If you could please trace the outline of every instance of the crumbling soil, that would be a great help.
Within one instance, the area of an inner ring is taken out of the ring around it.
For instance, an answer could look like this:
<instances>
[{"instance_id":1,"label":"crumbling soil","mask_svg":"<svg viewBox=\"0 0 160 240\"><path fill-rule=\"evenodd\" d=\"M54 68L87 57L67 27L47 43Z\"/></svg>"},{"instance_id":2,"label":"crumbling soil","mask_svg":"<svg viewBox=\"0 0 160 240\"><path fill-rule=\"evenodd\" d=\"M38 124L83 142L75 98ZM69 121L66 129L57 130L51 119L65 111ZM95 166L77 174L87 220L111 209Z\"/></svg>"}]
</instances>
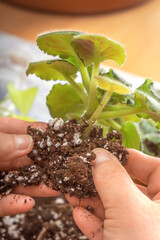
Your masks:
<instances>
[{"instance_id":1,"label":"crumbling soil","mask_svg":"<svg viewBox=\"0 0 160 240\"><path fill-rule=\"evenodd\" d=\"M23 186L38 185L42 182L53 189L61 192L62 193L69 193L70 196L76 196L77 198L92 197L98 195L93 182L92 171L92 162L95 158L95 154L92 150L96 148L103 148L109 151L118 158L120 162L124 165L127 160L126 156L128 153L122 144L122 137L120 133L116 131L109 133L106 138L103 138L103 132L102 128L94 127L86 139L82 139L83 132L87 126L87 123L81 124L77 123L77 121L73 120L65 122L60 118L50 120L45 130L41 130L40 128L36 128L28 127L28 134L31 135L34 141L34 149L27 155L33 160L34 164L30 166L26 166L16 171L6 172L8 171L0 171L0 192L1 196L8 194L19 184L23 184Z\"/></svg>"},{"instance_id":2,"label":"crumbling soil","mask_svg":"<svg viewBox=\"0 0 160 240\"><path fill-rule=\"evenodd\" d=\"M46 202L44 200L40 200L40 204L37 203L35 207L27 213L23 214L17 214L17 215L0 218L0 239L3 240L87 240L87 237L84 236L78 228L75 223L72 216L72 206L66 202L63 198L58 197L54 200L52 199Z\"/></svg>"}]
</instances>

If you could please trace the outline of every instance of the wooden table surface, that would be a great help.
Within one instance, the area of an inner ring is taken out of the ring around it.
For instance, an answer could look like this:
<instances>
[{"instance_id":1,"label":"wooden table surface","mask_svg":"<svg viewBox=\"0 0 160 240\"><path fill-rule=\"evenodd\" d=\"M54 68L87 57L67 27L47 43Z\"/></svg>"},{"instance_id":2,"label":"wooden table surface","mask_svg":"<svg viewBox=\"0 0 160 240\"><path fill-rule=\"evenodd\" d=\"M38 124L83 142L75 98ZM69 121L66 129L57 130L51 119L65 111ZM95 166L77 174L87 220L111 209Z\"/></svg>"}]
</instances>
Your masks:
<instances>
[{"instance_id":1,"label":"wooden table surface","mask_svg":"<svg viewBox=\"0 0 160 240\"><path fill-rule=\"evenodd\" d=\"M145 77L151 77L152 79L160 82L160 0L149 0L144 3L128 9L107 13L91 15L62 15L39 12L34 11L17 7L13 5L6 4L4 0L0 2L0 30L19 36L32 41L35 41L36 35L42 32L47 31L61 29L71 29L89 32L106 34L107 36L124 44L127 56L126 62L120 68L126 71ZM106 62L107 65L119 68L117 65L111 62Z\"/></svg>"}]
</instances>

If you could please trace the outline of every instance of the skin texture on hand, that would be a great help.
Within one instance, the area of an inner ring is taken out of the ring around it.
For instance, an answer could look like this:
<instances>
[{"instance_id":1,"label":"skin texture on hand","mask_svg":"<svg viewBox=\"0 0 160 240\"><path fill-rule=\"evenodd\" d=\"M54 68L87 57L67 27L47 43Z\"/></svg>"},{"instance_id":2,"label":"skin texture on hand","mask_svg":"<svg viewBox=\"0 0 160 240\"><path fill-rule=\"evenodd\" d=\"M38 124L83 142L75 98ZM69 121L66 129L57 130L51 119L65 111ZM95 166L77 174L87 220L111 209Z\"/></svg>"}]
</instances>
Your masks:
<instances>
[{"instance_id":1,"label":"skin texture on hand","mask_svg":"<svg viewBox=\"0 0 160 240\"><path fill-rule=\"evenodd\" d=\"M20 167L33 164L33 162L26 156L32 149L34 144L32 138L26 134L28 125L32 125L34 127L39 127L43 130L46 126L46 123L34 122L28 122L12 118L4 117L0 117L0 170L5 170L9 171L16 170ZM28 196L48 197L55 196L59 195L59 193L49 188L44 184L41 184L38 186L25 187L21 186L17 187L11 194L0 199L0 217L25 212L31 209L34 205L34 199Z\"/></svg>"},{"instance_id":2,"label":"skin texture on hand","mask_svg":"<svg viewBox=\"0 0 160 240\"><path fill-rule=\"evenodd\" d=\"M160 159L158 158L151 157L132 149L128 149L129 153L128 162L124 168L112 154L102 149L95 149L96 159L93 164L93 172L94 182L100 197L101 198L96 200L100 210L92 203L92 200L83 200L81 206L75 207L73 214L75 221L79 227L90 240L155 240L160 240ZM136 185L131 178L129 174L144 183L147 186ZM91 213L84 208L89 204L94 207L95 211ZM76 201L73 199L69 200L76 205ZM102 206L100 203L102 200Z\"/></svg>"}]
</instances>

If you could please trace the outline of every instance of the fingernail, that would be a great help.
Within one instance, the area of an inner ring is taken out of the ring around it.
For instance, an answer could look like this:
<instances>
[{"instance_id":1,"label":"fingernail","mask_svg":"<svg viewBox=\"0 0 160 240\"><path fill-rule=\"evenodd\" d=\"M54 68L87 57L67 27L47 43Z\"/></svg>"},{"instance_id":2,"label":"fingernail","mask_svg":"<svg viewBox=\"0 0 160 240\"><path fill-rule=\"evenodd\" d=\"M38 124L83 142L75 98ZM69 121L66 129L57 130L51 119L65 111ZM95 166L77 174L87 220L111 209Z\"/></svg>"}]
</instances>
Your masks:
<instances>
[{"instance_id":1,"label":"fingernail","mask_svg":"<svg viewBox=\"0 0 160 240\"><path fill-rule=\"evenodd\" d=\"M31 136L27 135L14 135L15 146L16 150L23 150L28 149L31 145L33 140Z\"/></svg>"},{"instance_id":2,"label":"fingernail","mask_svg":"<svg viewBox=\"0 0 160 240\"><path fill-rule=\"evenodd\" d=\"M93 151L96 155L96 159L93 161L93 165L94 167L100 164L100 163L108 161L112 159L112 154L109 152L103 149L99 148L95 149Z\"/></svg>"}]
</instances>

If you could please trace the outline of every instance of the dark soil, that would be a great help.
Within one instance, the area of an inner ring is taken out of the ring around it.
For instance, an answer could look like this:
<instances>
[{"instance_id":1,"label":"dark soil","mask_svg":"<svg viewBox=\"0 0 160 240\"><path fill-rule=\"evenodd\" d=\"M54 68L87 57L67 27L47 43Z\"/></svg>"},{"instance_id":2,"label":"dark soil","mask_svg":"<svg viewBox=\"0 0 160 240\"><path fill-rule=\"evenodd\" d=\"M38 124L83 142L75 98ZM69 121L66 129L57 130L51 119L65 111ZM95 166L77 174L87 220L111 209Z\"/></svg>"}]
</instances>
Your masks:
<instances>
[{"instance_id":1,"label":"dark soil","mask_svg":"<svg viewBox=\"0 0 160 240\"><path fill-rule=\"evenodd\" d=\"M160 157L160 144L156 144L152 142L147 139L147 140L144 141L144 144L152 155L158 157Z\"/></svg>"},{"instance_id":2,"label":"dark soil","mask_svg":"<svg viewBox=\"0 0 160 240\"><path fill-rule=\"evenodd\" d=\"M55 200L51 199L49 201L45 202L41 199L39 205L36 200L36 205L33 209L28 212L24 214L17 214L17 215L0 218L0 239L3 240L83 240L88 240L81 232L76 225L73 219L72 214L72 206L65 202L64 198L56 198Z\"/></svg>"},{"instance_id":3,"label":"dark soil","mask_svg":"<svg viewBox=\"0 0 160 240\"><path fill-rule=\"evenodd\" d=\"M111 152L116 156L123 165L125 164L127 160L126 156L128 153L122 144L122 136L116 131L109 133L106 138L103 138L103 132L102 128L93 128L88 138L82 140L82 134L84 130L88 125L85 123L81 125L74 120L68 121L64 123L62 119L51 119L45 130L37 129L28 126L28 134L32 136L34 141L34 148L28 156L33 160L34 164L31 166L27 166L22 168L17 171L10 172L4 171L0 171L0 194L2 195L9 194L20 182L23 186L38 185L42 182L53 189L61 192L62 193L69 193L70 196L75 196L79 198L96 196L97 194L93 181L92 174L92 162L95 158L95 155L92 150L96 148L103 148Z\"/></svg>"}]
</instances>

